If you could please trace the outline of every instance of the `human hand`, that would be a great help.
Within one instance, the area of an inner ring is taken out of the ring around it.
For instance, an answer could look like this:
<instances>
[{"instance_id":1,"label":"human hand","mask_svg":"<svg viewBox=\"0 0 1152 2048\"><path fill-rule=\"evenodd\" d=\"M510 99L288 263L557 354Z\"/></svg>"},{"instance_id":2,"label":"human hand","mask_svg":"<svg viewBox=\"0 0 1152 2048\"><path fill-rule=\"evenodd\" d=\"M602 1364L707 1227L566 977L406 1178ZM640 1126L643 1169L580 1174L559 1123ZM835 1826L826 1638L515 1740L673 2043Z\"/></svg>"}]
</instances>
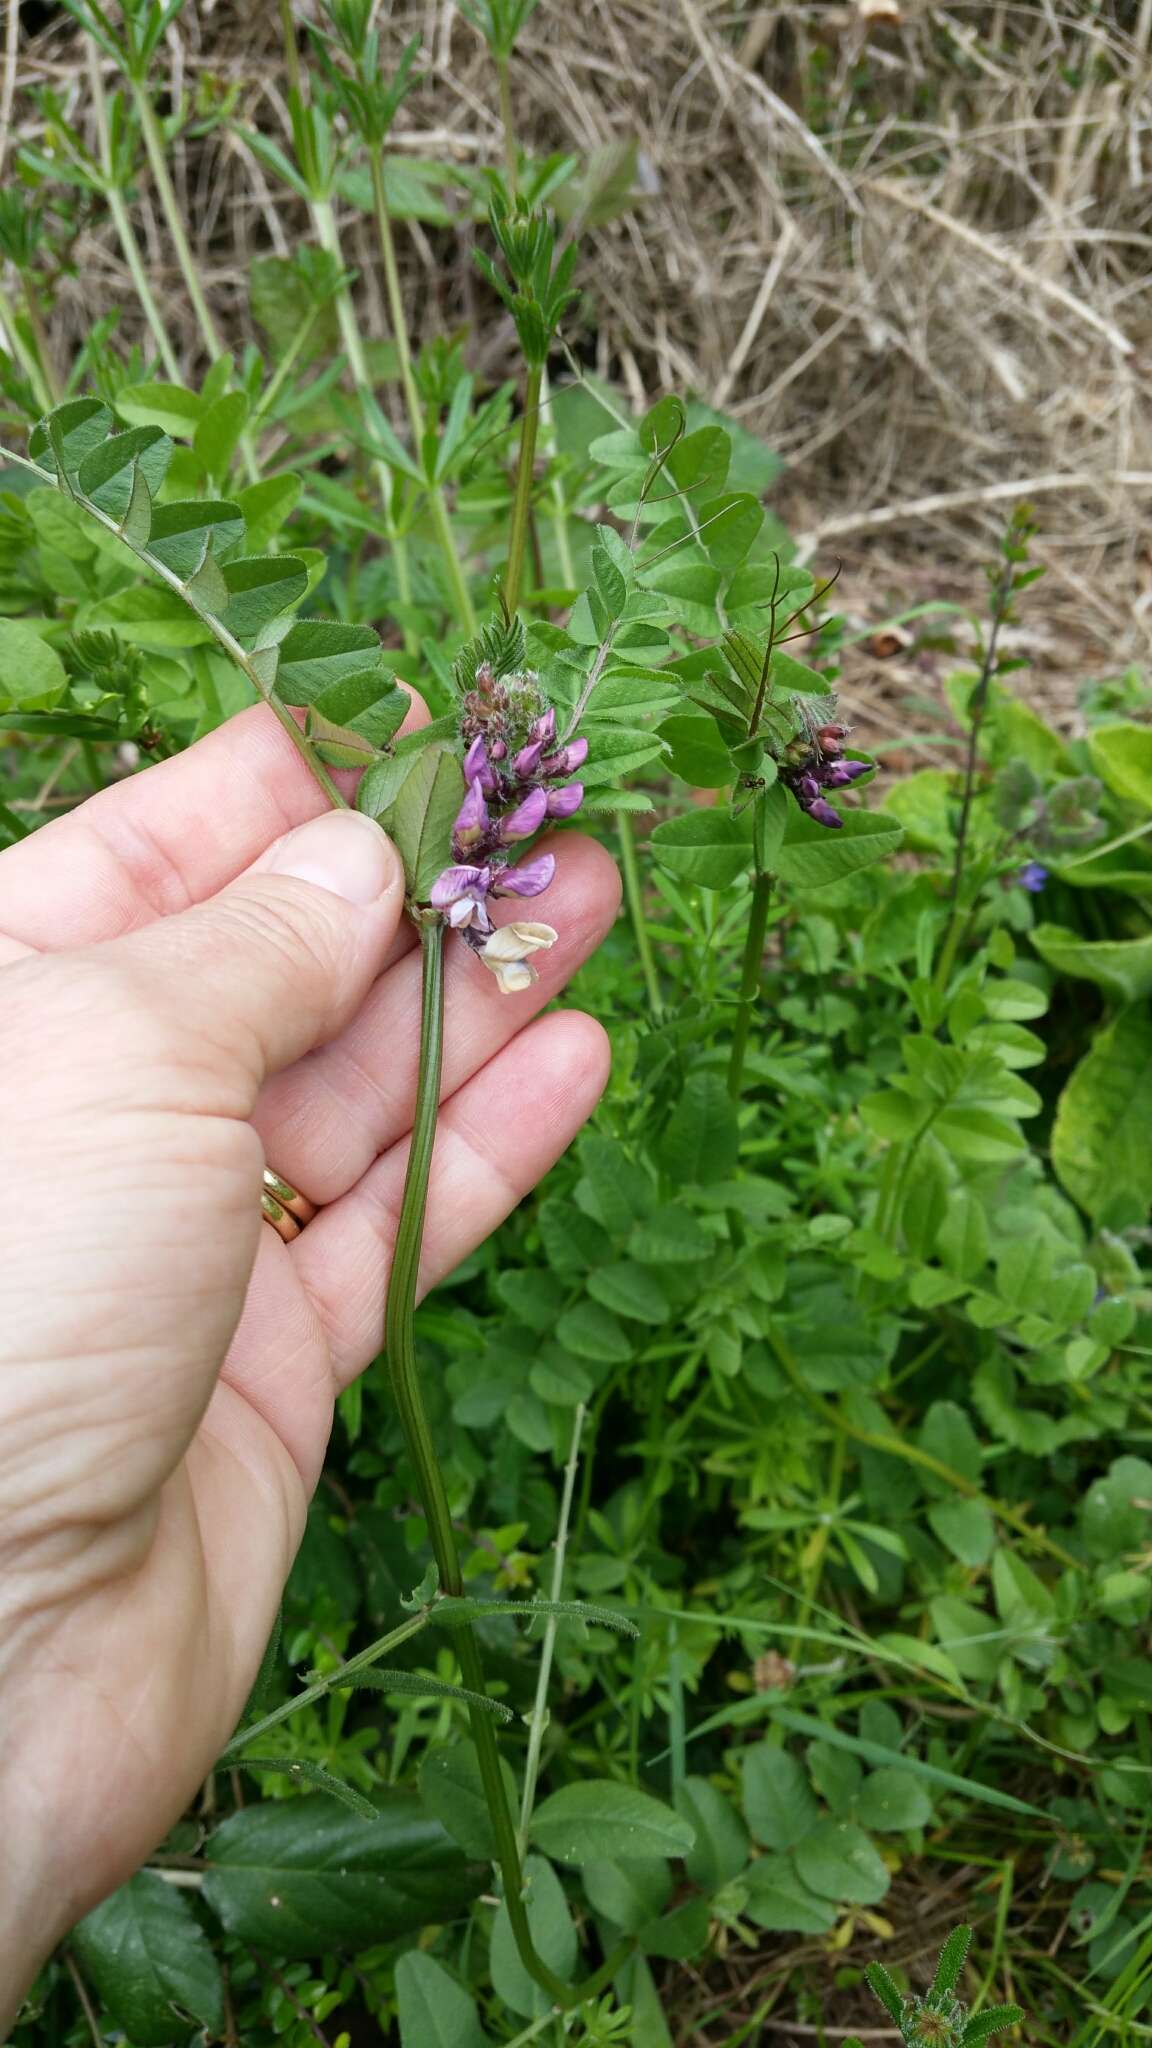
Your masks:
<instances>
[{"instance_id":1,"label":"human hand","mask_svg":"<svg viewBox=\"0 0 1152 2048\"><path fill-rule=\"evenodd\" d=\"M258 707L172 760L104 793L0 856L0 1183L4 1196L0 1337L0 2022L52 1943L152 1850L193 1794L236 1725L265 1647L323 1460L336 1396L377 1353L415 1089L420 975L397 856L370 821L330 812L280 727ZM569 1143L598 1098L608 1070L604 1033L579 1013L531 1020L609 928L618 902L613 865L595 842L564 836L547 908L561 934L532 991L507 999L462 949L449 949L444 1087L424 1243L422 1286L431 1286L494 1229ZM322 1207L291 1246L260 1221L264 1159Z\"/></svg>"}]
</instances>

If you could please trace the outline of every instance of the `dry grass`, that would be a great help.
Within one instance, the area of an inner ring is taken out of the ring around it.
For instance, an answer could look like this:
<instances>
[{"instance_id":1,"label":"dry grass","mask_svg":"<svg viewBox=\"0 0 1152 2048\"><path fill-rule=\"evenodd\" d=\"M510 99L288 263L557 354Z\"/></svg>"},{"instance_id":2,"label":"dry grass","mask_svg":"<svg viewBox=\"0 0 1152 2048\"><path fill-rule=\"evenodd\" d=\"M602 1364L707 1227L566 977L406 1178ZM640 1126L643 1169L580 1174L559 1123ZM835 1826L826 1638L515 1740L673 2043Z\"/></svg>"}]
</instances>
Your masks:
<instances>
[{"instance_id":1,"label":"dry grass","mask_svg":"<svg viewBox=\"0 0 1152 2048\"><path fill-rule=\"evenodd\" d=\"M752 5L718 0L541 0L515 62L515 106L523 140L537 150L637 143L643 195L626 215L590 236L586 355L641 403L669 388L688 389L725 407L787 458L779 504L808 551L846 556L842 589L850 611L873 618L910 593L980 596L975 564L989 556L1011 501L1021 491L1037 504L1046 562L1041 685L1065 709L1079 675L1147 657L1152 574L1146 523L1151 500L1152 0L1092 7L1075 0L942 7L903 0L904 20L866 20L859 4ZM243 269L252 253L289 246L299 223L228 126L179 145L176 172L221 314L238 338L244 326ZM396 137L400 149L478 164L498 160L501 140L484 50L451 0L396 1L395 34L422 33L427 76ZM287 120L275 11L238 0L190 0L170 41L176 84L193 94L224 79L245 119L280 134ZM457 234L412 227L402 241L424 332L482 315L473 357L495 375L506 366L511 336L476 298L466 222ZM53 335L63 353L98 306L130 302L130 285L103 221L81 223L73 276L61 279ZM15 124L35 124L25 86L43 79L84 100L70 26L37 0L25 0ZM146 246L179 321L182 295L145 190L138 206ZM363 293L380 332L383 315L366 239Z\"/></svg>"}]
</instances>

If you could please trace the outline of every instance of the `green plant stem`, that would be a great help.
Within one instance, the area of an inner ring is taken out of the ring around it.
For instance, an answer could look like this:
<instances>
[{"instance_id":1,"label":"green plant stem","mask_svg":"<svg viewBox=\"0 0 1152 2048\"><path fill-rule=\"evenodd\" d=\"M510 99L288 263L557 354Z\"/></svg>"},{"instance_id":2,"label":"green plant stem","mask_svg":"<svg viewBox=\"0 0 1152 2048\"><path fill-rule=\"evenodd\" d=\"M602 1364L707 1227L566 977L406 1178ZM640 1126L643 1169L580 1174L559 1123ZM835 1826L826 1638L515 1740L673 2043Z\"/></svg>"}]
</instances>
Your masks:
<instances>
[{"instance_id":1,"label":"green plant stem","mask_svg":"<svg viewBox=\"0 0 1152 2048\"><path fill-rule=\"evenodd\" d=\"M104 786L104 777L94 745L91 741L81 741L81 752L85 770L93 791L100 791Z\"/></svg>"},{"instance_id":2,"label":"green plant stem","mask_svg":"<svg viewBox=\"0 0 1152 2048\"><path fill-rule=\"evenodd\" d=\"M270 1712L252 1726L237 1733L219 1756L218 1767L225 1765L255 1740L302 1708L313 1704L344 1683L348 1677L370 1667L425 1628L429 1620L428 1612L424 1611L376 1641L328 1674Z\"/></svg>"},{"instance_id":3,"label":"green plant stem","mask_svg":"<svg viewBox=\"0 0 1152 2048\"><path fill-rule=\"evenodd\" d=\"M988 636L978 676L969 701L969 728L964 770L963 791L953 860L949 915L934 980L937 989L944 990L948 986L961 933L960 908L980 740L988 705L991 681L995 668L1000 630L1006 620L1013 586L1014 566L1010 561L1004 567L993 588Z\"/></svg>"},{"instance_id":4,"label":"green plant stem","mask_svg":"<svg viewBox=\"0 0 1152 2048\"><path fill-rule=\"evenodd\" d=\"M381 149L369 150L375 215L391 327L417 461L423 460L424 415L414 374L391 218L388 209ZM429 505L457 616L469 639L476 633L476 617L442 488L438 482L428 484Z\"/></svg>"},{"instance_id":5,"label":"green plant stem","mask_svg":"<svg viewBox=\"0 0 1152 2048\"><path fill-rule=\"evenodd\" d=\"M380 415L352 298L346 284L339 286L334 301L341 338L367 435L371 436ZM411 574L405 537L397 529L392 507L393 481L391 471L383 458L375 457L372 462L384 518L384 526L395 564L398 594L402 605L410 605L412 593ZM311 198L309 205L317 240L333 261L339 274L344 274L345 267L333 205L328 198ZM411 651L410 633L405 627L405 645Z\"/></svg>"},{"instance_id":6,"label":"green plant stem","mask_svg":"<svg viewBox=\"0 0 1152 2048\"><path fill-rule=\"evenodd\" d=\"M534 480L535 458L538 433L542 367L532 366L527 376L509 540L509 550L504 589L505 602L510 613L515 613L518 606L529 527Z\"/></svg>"},{"instance_id":7,"label":"green plant stem","mask_svg":"<svg viewBox=\"0 0 1152 2048\"><path fill-rule=\"evenodd\" d=\"M640 875L631 816L623 811L618 814L618 832L621 869L625 899L644 978L653 1021L659 1024L662 1014L662 993L653 949L645 918Z\"/></svg>"},{"instance_id":8,"label":"green plant stem","mask_svg":"<svg viewBox=\"0 0 1152 2048\"><path fill-rule=\"evenodd\" d=\"M547 369L542 372L540 401L542 415L540 435L540 446L548 465L551 520L562 585L567 592L576 590L576 572L571 550L568 523L568 506L561 477L554 463L557 447Z\"/></svg>"},{"instance_id":9,"label":"green plant stem","mask_svg":"<svg viewBox=\"0 0 1152 2048\"><path fill-rule=\"evenodd\" d=\"M510 194L515 199L518 189L518 161L512 103L510 67L510 57L508 53L494 53L493 57L497 75L499 104L507 182Z\"/></svg>"},{"instance_id":10,"label":"green plant stem","mask_svg":"<svg viewBox=\"0 0 1152 2048\"><path fill-rule=\"evenodd\" d=\"M31 836L32 828L0 798L0 822L15 840L23 839Z\"/></svg>"},{"instance_id":11,"label":"green plant stem","mask_svg":"<svg viewBox=\"0 0 1152 2048\"><path fill-rule=\"evenodd\" d=\"M442 1593L451 1598L463 1595L464 1586L448 1502L420 1391L413 1323L422 1238L439 1103L443 1055L444 976L443 971L444 926L438 917L421 925L422 993L419 1079L406 1178L393 1255L385 1315L385 1352L393 1395L424 1508ZM530 1976L563 2009L582 2002L612 1980L624 1957L616 1953L577 1992L565 1984L536 1953L523 1896L523 1874L515 1827L504 1789L495 1731L490 1718L480 1707L472 1707L470 1721L504 1889L504 1901L518 1954ZM458 1632L457 1651L464 1686L479 1695L487 1690L478 1639L469 1623Z\"/></svg>"},{"instance_id":12,"label":"green plant stem","mask_svg":"<svg viewBox=\"0 0 1152 2048\"><path fill-rule=\"evenodd\" d=\"M150 286L138 241L122 194L113 174L106 104L99 50L90 37L87 42L89 88L95 115L103 191L140 306L157 348L157 352L168 378L175 383L181 382L180 368Z\"/></svg>"},{"instance_id":13,"label":"green plant stem","mask_svg":"<svg viewBox=\"0 0 1152 2048\"><path fill-rule=\"evenodd\" d=\"M315 306L298 326L259 400L253 412L250 425L254 429L272 409L282 387L291 373L319 317L320 308Z\"/></svg>"},{"instance_id":14,"label":"green plant stem","mask_svg":"<svg viewBox=\"0 0 1152 2048\"><path fill-rule=\"evenodd\" d=\"M518 1844L520 1857L526 1854L544 1738L548 1723L548 1695L557 1629L556 1617L550 1616L545 1625L535 1697L529 1725L529 1738L524 1775ZM569 1456L565 1469L549 1596L556 1603L562 1599L567 1545L579 1459L580 1443L586 1412L584 1404L579 1402L575 1411Z\"/></svg>"},{"instance_id":15,"label":"green plant stem","mask_svg":"<svg viewBox=\"0 0 1152 2048\"><path fill-rule=\"evenodd\" d=\"M278 0L286 67L290 89L303 99L303 80L293 14L292 0Z\"/></svg>"},{"instance_id":16,"label":"green plant stem","mask_svg":"<svg viewBox=\"0 0 1152 2048\"><path fill-rule=\"evenodd\" d=\"M19 331L16 314L5 288L0 283L0 324L6 333L8 349L32 387L37 402L45 412L51 410L53 401L42 368L33 351L28 348Z\"/></svg>"},{"instance_id":17,"label":"green plant stem","mask_svg":"<svg viewBox=\"0 0 1152 2048\"><path fill-rule=\"evenodd\" d=\"M26 316L45 384L50 394L52 405L58 404L63 396L63 389L53 361L32 277L22 270L20 278Z\"/></svg>"},{"instance_id":18,"label":"green plant stem","mask_svg":"<svg viewBox=\"0 0 1152 2048\"><path fill-rule=\"evenodd\" d=\"M766 873L757 873L754 883L745 942L737 1015L734 1025L728 1072L728 1091L734 1102L740 1099L748 1040L760 990L767 925L773 877Z\"/></svg>"}]
</instances>

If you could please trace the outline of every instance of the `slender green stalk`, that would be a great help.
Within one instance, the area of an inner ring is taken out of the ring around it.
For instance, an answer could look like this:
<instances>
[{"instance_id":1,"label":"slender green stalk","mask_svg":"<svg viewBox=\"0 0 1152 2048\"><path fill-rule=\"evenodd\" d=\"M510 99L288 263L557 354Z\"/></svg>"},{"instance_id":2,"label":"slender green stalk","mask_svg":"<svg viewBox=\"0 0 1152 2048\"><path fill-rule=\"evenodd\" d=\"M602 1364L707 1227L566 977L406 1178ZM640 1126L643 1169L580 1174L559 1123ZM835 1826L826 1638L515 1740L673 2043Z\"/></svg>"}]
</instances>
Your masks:
<instances>
[{"instance_id":1,"label":"slender green stalk","mask_svg":"<svg viewBox=\"0 0 1152 2048\"><path fill-rule=\"evenodd\" d=\"M81 742L81 754L87 776L94 792L101 790L104 786L105 779L101 768L94 744L86 740Z\"/></svg>"},{"instance_id":2,"label":"slender green stalk","mask_svg":"<svg viewBox=\"0 0 1152 2048\"><path fill-rule=\"evenodd\" d=\"M509 54L493 54L498 82L499 107L502 129L506 174L509 192L515 199L518 189L518 160L512 104Z\"/></svg>"},{"instance_id":3,"label":"slender green stalk","mask_svg":"<svg viewBox=\"0 0 1152 2048\"><path fill-rule=\"evenodd\" d=\"M745 942L738 1009L733 1031L728 1073L729 1094L735 1102L740 1099L747 1045L760 990L766 932L772 885L772 875L758 872L755 879Z\"/></svg>"},{"instance_id":4,"label":"slender green stalk","mask_svg":"<svg viewBox=\"0 0 1152 2048\"><path fill-rule=\"evenodd\" d=\"M539 1772L544 1735L548 1724L548 1695L557 1629L556 1616L550 1616L545 1625L535 1697L530 1721L519 1830L519 1852L522 1857L526 1852ZM550 1594L551 1601L558 1602L562 1599L567 1545L579 1458L580 1443L586 1412L584 1404L579 1402L575 1410L570 1451L565 1471L553 1561Z\"/></svg>"},{"instance_id":5,"label":"slender green stalk","mask_svg":"<svg viewBox=\"0 0 1152 2048\"><path fill-rule=\"evenodd\" d=\"M286 66L290 89L302 98L303 80L293 14L292 0L279 0L279 8Z\"/></svg>"},{"instance_id":6,"label":"slender green stalk","mask_svg":"<svg viewBox=\"0 0 1152 2048\"><path fill-rule=\"evenodd\" d=\"M313 330L321 309L317 306L312 308L298 326L266 387L253 411L250 425L254 429L271 410L282 387L291 373L301 352Z\"/></svg>"},{"instance_id":7,"label":"slender green stalk","mask_svg":"<svg viewBox=\"0 0 1152 2048\"><path fill-rule=\"evenodd\" d=\"M53 401L42 368L33 351L29 349L19 331L16 314L5 288L0 283L0 323L6 335L8 349L32 387L37 402L45 412L51 410Z\"/></svg>"},{"instance_id":8,"label":"slender green stalk","mask_svg":"<svg viewBox=\"0 0 1152 2048\"><path fill-rule=\"evenodd\" d=\"M420 1632L428 1625L429 1615L425 1612L417 1615L340 1665L333 1671L281 1704L250 1727L238 1732L220 1755L217 1766L225 1765L258 1738L302 1708L313 1704L341 1685L351 1676L375 1665L382 1658Z\"/></svg>"},{"instance_id":9,"label":"slender green stalk","mask_svg":"<svg viewBox=\"0 0 1152 2048\"><path fill-rule=\"evenodd\" d=\"M31 836L32 828L6 803L0 798L0 822L15 840L23 839Z\"/></svg>"},{"instance_id":10,"label":"slender green stalk","mask_svg":"<svg viewBox=\"0 0 1152 2048\"><path fill-rule=\"evenodd\" d=\"M419 1077L407 1172L389 1282L385 1318L385 1351L393 1394L424 1507L442 1593L459 1598L464 1588L450 1510L421 1395L415 1349L413 1321L423 1229L438 1110L443 1057L444 927L437 917L421 925L422 997ZM577 1992L568 1986L536 1954L523 1895L523 1874L516 1831L505 1793L495 1733L490 1717L479 1706L470 1708L471 1728L504 1887L504 1901L517 1950L528 1974L563 2009L582 2002L610 1983L624 1956L616 1953ZM458 1631L457 1652L464 1686L479 1695L487 1690L479 1644L470 1624Z\"/></svg>"},{"instance_id":11,"label":"slender green stalk","mask_svg":"<svg viewBox=\"0 0 1152 2048\"><path fill-rule=\"evenodd\" d=\"M380 414L351 295L346 285L340 285L334 301L341 338L367 433L371 433ZM412 595L411 576L405 537L397 530L392 507L393 481L391 471L382 459L374 458L372 465L381 501L385 531L395 562L398 592L401 602L408 606ZM338 273L343 274L345 269L334 209L329 198L311 198L309 205L317 239L336 265Z\"/></svg>"},{"instance_id":12,"label":"slender green stalk","mask_svg":"<svg viewBox=\"0 0 1152 2048\"><path fill-rule=\"evenodd\" d=\"M1008 561L993 587L988 636L978 677L969 701L969 729L964 771L963 793L953 861L949 916L934 981L937 988L944 991L948 985L961 933L960 910L968 837L974 796L979 744L988 705L991 681L995 669L1000 631L1007 617L1013 587L1014 563Z\"/></svg>"},{"instance_id":13,"label":"slender green stalk","mask_svg":"<svg viewBox=\"0 0 1152 2048\"><path fill-rule=\"evenodd\" d=\"M63 388L55 367L32 277L28 272L20 271L20 278L26 316L45 384L50 392L52 405L59 403L63 395Z\"/></svg>"},{"instance_id":14,"label":"slender green stalk","mask_svg":"<svg viewBox=\"0 0 1152 2048\"><path fill-rule=\"evenodd\" d=\"M662 996L654 952L647 926L631 816L626 811L618 815L618 831L621 869L625 899L644 978L653 1021L659 1024L662 1014Z\"/></svg>"},{"instance_id":15,"label":"slender green stalk","mask_svg":"<svg viewBox=\"0 0 1152 2048\"><path fill-rule=\"evenodd\" d=\"M392 224L388 208L381 151L375 147L369 151L374 201L374 210L392 332L416 455L421 461L424 432L424 415L414 374ZM442 488L438 482L428 484L429 504L458 619L470 639L475 634L476 617Z\"/></svg>"},{"instance_id":16,"label":"slender green stalk","mask_svg":"<svg viewBox=\"0 0 1152 2048\"><path fill-rule=\"evenodd\" d=\"M504 590L505 601L509 612L514 613L518 606L530 520L539 419L542 368L532 367L527 376L515 488L509 539L509 551Z\"/></svg>"},{"instance_id":17,"label":"slender green stalk","mask_svg":"<svg viewBox=\"0 0 1152 2048\"><path fill-rule=\"evenodd\" d=\"M106 105L99 50L89 37L87 44L89 87L96 120L103 191L140 306L156 345L158 355L168 378L175 383L181 382L180 368L150 286L139 245L123 196L113 175Z\"/></svg>"},{"instance_id":18,"label":"slender green stalk","mask_svg":"<svg viewBox=\"0 0 1152 2048\"><path fill-rule=\"evenodd\" d=\"M551 520L562 584L565 590L574 590L576 586L576 572L571 550L568 522L568 507L561 475L554 462L556 451L556 437L548 376L545 368L541 382L541 405L542 417L540 433L541 450L548 463Z\"/></svg>"}]
</instances>

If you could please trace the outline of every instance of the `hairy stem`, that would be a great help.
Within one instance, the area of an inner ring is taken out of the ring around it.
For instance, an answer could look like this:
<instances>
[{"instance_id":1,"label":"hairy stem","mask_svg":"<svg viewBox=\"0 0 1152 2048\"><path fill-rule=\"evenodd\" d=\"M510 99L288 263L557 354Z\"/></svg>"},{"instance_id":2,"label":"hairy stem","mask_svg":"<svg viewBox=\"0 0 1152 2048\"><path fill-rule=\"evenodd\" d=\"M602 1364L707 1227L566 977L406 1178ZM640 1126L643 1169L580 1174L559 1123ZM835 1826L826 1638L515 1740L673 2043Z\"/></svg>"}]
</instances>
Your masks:
<instances>
[{"instance_id":1,"label":"hairy stem","mask_svg":"<svg viewBox=\"0 0 1152 2048\"><path fill-rule=\"evenodd\" d=\"M641 883L631 816L623 810L618 817L620 860L625 899L644 978L653 1022L659 1023L662 1013L662 996L654 952L645 917Z\"/></svg>"},{"instance_id":2,"label":"hairy stem","mask_svg":"<svg viewBox=\"0 0 1152 2048\"><path fill-rule=\"evenodd\" d=\"M504 590L505 599L509 613L515 613L519 599L530 519L539 418L542 371L541 367L531 367L527 377L509 541L509 551Z\"/></svg>"},{"instance_id":3,"label":"hairy stem","mask_svg":"<svg viewBox=\"0 0 1152 2048\"><path fill-rule=\"evenodd\" d=\"M519 1854L525 1855L539 1772L543 1742L548 1722L548 1695L557 1629L556 1617L550 1616L545 1625L535 1697L531 1717L522 1796L519 1835ZM555 1603L562 1599L568 1537L579 1458L580 1443L586 1412L584 1404L580 1402L575 1409L571 1446L565 1472L554 1553L550 1597Z\"/></svg>"},{"instance_id":4,"label":"hairy stem","mask_svg":"<svg viewBox=\"0 0 1152 2048\"><path fill-rule=\"evenodd\" d=\"M369 151L376 222L389 314L416 458L423 461L424 414L414 375L400 277L384 179L382 152L376 147ZM429 504L457 618L470 639L476 632L476 618L441 484L432 482L428 487Z\"/></svg>"},{"instance_id":5,"label":"hairy stem","mask_svg":"<svg viewBox=\"0 0 1152 2048\"><path fill-rule=\"evenodd\" d=\"M733 1030L728 1072L728 1087L731 1098L736 1102L740 1098L748 1040L760 991L766 933L772 886L772 875L758 872L754 883L745 943L737 1015Z\"/></svg>"},{"instance_id":6,"label":"hairy stem","mask_svg":"<svg viewBox=\"0 0 1152 2048\"><path fill-rule=\"evenodd\" d=\"M427 1627L429 1616L427 1612L419 1614L375 1642L270 1712L252 1726L237 1733L218 1758L218 1767L226 1764L258 1738L302 1708L314 1704L351 1676L372 1667L382 1658Z\"/></svg>"},{"instance_id":7,"label":"hairy stem","mask_svg":"<svg viewBox=\"0 0 1152 2048\"><path fill-rule=\"evenodd\" d=\"M407 1172L389 1282L385 1319L385 1351L392 1390L425 1511L442 1592L451 1598L462 1595L464 1586L447 1497L422 1399L416 1357L413 1322L423 1231L439 1101L443 1054L443 924L437 919L421 925L422 995L419 1078ZM519 1957L530 1976L561 2008L580 2003L611 1981L623 1958L614 1956L576 1992L549 1968L535 1949L523 1895L523 1874L517 1837L503 1782L495 1731L490 1717L478 1706L470 1708L470 1721L504 1889L504 1901ZM457 1651L464 1686L478 1694L485 1694L485 1678L478 1639L469 1623L458 1632Z\"/></svg>"}]
</instances>

